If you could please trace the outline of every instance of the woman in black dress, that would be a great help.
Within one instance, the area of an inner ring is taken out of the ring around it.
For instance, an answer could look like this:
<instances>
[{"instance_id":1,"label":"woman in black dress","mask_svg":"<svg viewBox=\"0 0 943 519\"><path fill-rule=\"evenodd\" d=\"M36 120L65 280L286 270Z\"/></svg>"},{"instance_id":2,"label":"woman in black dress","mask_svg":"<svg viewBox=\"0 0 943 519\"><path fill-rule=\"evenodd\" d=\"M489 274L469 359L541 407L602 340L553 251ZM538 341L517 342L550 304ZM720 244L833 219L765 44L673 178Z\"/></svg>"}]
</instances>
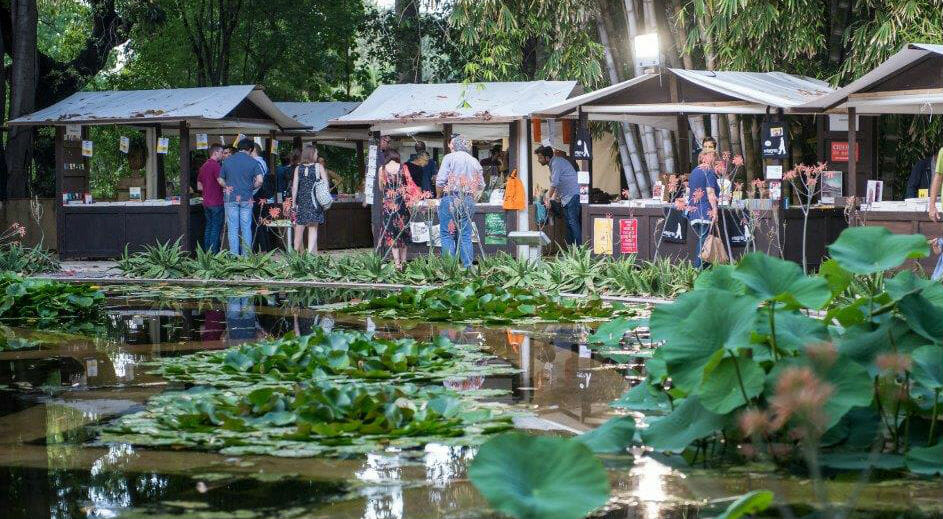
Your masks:
<instances>
[{"instance_id":1,"label":"woman in black dress","mask_svg":"<svg viewBox=\"0 0 943 519\"><path fill-rule=\"evenodd\" d=\"M382 232L382 245L390 249L396 268L401 269L406 259L406 247L409 236L409 224L410 216L407 204L407 197L410 190L414 185L407 169L402 165L399 153L392 149L387 151L385 157L386 163L379 168L378 175L382 198L383 227Z\"/></svg>"},{"instance_id":2,"label":"woman in black dress","mask_svg":"<svg viewBox=\"0 0 943 519\"><path fill-rule=\"evenodd\" d=\"M308 229L308 243L307 252L312 253L317 253L317 237L318 225L324 223L324 211L317 203L314 195L315 183L322 178L327 178L323 169L317 162L317 151L315 147L307 144L302 151L301 162L294 170L291 193L295 220L294 235L294 249L299 252L304 252L304 231Z\"/></svg>"}]
</instances>

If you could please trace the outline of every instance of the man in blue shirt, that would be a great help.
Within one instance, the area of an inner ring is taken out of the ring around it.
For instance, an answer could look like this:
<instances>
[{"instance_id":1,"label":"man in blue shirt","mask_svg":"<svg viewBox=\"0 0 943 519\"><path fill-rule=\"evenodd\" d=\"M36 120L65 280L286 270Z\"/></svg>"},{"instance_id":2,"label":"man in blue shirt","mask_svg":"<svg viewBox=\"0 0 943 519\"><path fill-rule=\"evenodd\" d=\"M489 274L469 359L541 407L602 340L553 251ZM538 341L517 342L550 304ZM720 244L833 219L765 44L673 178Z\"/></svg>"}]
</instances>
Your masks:
<instances>
[{"instance_id":1,"label":"man in blue shirt","mask_svg":"<svg viewBox=\"0 0 943 519\"><path fill-rule=\"evenodd\" d=\"M238 144L238 152L224 162L220 173L219 182L223 187L225 212L228 229L229 252L236 255L248 255L250 251L252 242L252 224L253 192L262 184L263 174L261 166L250 154L254 147L254 142L247 138L241 140Z\"/></svg>"},{"instance_id":2,"label":"man in blue shirt","mask_svg":"<svg viewBox=\"0 0 943 519\"><path fill-rule=\"evenodd\" d=\"M545 167L549 165L551 176L551 186L546 195L545 204L549 205L550 200L558 196L564 209L564 217L568 232L566 245L578 245L582 244L581 219L581 205L579 195L578 173L573 166L566 158L554 156L554 150L549 146L541 146L536 151L538 162Z\"/></svg>"}]
</instances>

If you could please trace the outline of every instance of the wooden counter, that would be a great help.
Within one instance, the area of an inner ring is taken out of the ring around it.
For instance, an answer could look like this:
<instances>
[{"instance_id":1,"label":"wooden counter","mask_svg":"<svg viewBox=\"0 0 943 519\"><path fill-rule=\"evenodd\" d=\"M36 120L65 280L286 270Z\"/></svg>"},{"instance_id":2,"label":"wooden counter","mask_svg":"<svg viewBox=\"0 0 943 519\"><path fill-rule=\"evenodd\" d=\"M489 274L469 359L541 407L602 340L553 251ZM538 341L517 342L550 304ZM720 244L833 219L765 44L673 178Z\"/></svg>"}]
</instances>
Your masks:
<instances>
[{"instance_id":1,"label":"wooden counter","mask_svg":"<svg viewBox=\"0 0 943 519\"><path fill-rule=\"evenodd\" d=\"M473 220L479 232L481 243L473 243L476 258L481 256L483 249L485 256L501 251L514 255L514 247L507 237L507 233L516 229L516 211L505 211L502 205L477 204ZM410 258L430 254L428 243L414 243L410 241L407 246L407 256ZM438 210L432 212L432 220L429 224L438 227ZM413 221L425 221L426 214L415 215ZM433 253L437 255L441 254L441 247L435 245ZM489 234L487 222L491 221L491 230L496 231ZM500 223L503 223L503 234L499 234L500 228Z\"/></svg>"},{"instance_id":2,"label":"wooden counter","mask_svg":"<svg viewBox=\"0 0 943 519\"><path fill-rule=\"evenodd\" d=\"M334 202L325 214L325 223L320 225L318 229L318 250L350 249L359 248L370 248L373 244L373 239L371 227L371 208L362 206L362 202Z\"/></svg>"},{"instance_id":3,"label":"wooden counter","mask_svg":"<svg viewBox=\"0 0 943 519\"><path fill-rule=\"evenodd\" d=\"M594 242L594 219L612 216L613 256L622 256L620 244L620 219L637 219L637 255L640 259L651 260L656 258L693 259L696 253L697 237L689 226L683 243L672 243L660 238L669 211L677 213L672 207L655 207L635 208L622 205L583 205L583 229L584 243L592 249ZM783 211L759 210L757 228L754 232L755 250L777 256L781 255L790 260L802 264L802 237L803 215L800 209L793 208ZM809 215L807 248L809 269L816 269L826 255L826 246L834 241L847 226L843 208L813 208ZM742 220L744 212L730 209L722 209L733 221ZM746 246L731 246L732 256L736 259L743 255ZM727 242L727 234L721 225L722 236Z\"/></svg>"}]
</instances>

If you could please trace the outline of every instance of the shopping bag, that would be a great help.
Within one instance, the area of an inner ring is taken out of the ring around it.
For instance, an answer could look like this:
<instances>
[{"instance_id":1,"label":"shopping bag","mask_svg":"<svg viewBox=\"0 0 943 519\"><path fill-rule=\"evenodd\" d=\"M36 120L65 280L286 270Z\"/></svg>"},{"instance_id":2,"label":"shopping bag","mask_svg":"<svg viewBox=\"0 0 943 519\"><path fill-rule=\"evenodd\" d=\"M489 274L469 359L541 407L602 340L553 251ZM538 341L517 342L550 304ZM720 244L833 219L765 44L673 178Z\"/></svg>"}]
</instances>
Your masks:
<instances>
[{"instance_id":1,"label":"shopping bag","mask_svg":"<svg viewBox=\"0 0 943 519\"><path fill-rule=\"evenodd\" d=\"M717 234L711 233L706 238L699 255L700 259L704 262L712 264L719 264L728 262L728 255L724 244L718 233Z\"/></svg>"}]
</instances>

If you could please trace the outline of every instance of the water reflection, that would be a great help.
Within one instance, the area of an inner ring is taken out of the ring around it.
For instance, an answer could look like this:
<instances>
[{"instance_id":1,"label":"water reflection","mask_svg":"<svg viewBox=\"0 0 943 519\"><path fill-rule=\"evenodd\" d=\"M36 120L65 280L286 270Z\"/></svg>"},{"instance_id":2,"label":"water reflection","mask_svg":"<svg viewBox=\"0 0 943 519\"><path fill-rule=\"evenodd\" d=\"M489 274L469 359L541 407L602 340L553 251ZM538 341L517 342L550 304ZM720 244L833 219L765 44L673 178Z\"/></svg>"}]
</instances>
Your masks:
<instances>
[{"instance_id":1,"label":"water reflection","mask_svg":"<svg viewBox=\"0 0 943 519\"><path fill-rule=\"evenodd\" d=\"M363 488L362 493L365 500L363 519L402 519L404 510L403 488L400 483L402 466L402 461L398 455L382 455L368 454L362 469L356 473L356 477L369 485Z\"/></svg>"}]
</instances>

